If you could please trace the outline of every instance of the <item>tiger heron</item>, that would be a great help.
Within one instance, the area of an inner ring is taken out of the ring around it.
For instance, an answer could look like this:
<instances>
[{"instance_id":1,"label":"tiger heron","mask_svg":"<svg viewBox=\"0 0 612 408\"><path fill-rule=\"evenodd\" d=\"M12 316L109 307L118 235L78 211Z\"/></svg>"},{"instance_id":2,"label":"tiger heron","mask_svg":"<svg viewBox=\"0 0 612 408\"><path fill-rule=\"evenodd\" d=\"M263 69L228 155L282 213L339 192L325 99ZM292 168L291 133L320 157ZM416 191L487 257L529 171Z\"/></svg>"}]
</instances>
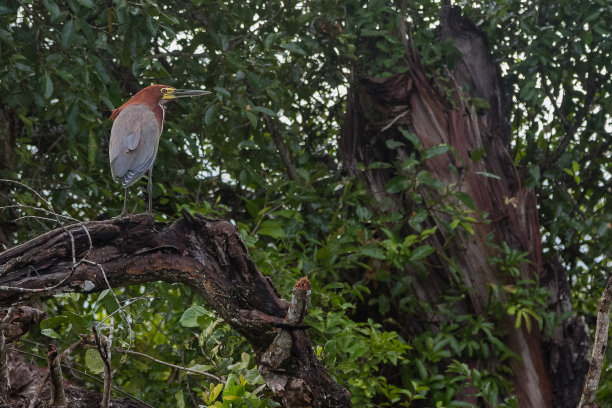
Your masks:
<instances>
[{"instance_id":1,"label":"tiger heron","mask_svg":"<svg viewBox=\"0 0 612 408\"><path fill-rule=\"evenodd\" d=\"M112 175L114 179L120 182L125 190L123 210L120 216L125 216L127 212L127 190L148 171L148 212L152 214L152 168L157 153L165 115L165 103L178 98L200 96L212 93L202 90L192 90L178 89L167 85L155 84L147 87L138 92L129 100L112 112L110 119L114 121L109 144L109 152Z\"/></svg>"}]
</instances>

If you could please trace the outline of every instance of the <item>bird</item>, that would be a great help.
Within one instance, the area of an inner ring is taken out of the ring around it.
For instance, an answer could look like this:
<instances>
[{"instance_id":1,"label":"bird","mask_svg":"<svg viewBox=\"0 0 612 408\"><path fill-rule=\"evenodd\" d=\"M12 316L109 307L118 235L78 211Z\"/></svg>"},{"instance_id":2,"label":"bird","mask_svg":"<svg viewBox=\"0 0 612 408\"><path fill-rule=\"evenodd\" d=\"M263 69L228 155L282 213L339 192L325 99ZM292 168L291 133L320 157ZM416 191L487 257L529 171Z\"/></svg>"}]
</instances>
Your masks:
<instances>
[{"instance_id":1,"label":"bird","mask_svg":"<svg viewBox=\"0 0 612 408\"><path fill-rule=\"evenodd\" d=\"M113 122L109 144L109 154L112 177L119 182L125 190L123 210L120 217L127 215L127 200L128 188L134 184L148 171L148 212L152 214L152 168L158 149L160 136L162 132L165 115L165 103L178 98L199 96L210 94L210 91L198 90L178 89L168 85L156 84L144 88L118 108L113 110L110 118Z\"/></svg>"}]
</instances>

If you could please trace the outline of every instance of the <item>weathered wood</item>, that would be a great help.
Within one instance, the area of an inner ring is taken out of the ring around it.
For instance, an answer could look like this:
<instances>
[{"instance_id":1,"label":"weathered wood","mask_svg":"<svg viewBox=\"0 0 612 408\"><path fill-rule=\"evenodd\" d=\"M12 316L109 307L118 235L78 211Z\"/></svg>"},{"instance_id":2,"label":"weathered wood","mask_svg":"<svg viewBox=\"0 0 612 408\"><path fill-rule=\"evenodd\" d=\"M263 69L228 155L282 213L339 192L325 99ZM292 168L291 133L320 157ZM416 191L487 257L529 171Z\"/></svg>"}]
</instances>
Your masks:
<instances>
[{"instance_id":1,"label":"weathered wood","mask_svg":"<svg viewBox=\"0 0 612 408\"><path fill-rule=\"evenodd\" d=\"M156 223L151 215L141 215L105 221L91 222L58 229L0 254L0 281L4 286L0 292L0 306L8 307L33 297L41 296L41 292L23 291L52 287L66 278L65 284L44 293L45 296L62 292L96 292L107 288L104 273L112 288L153 281L178 282L194 288L218 314L252 344L263 378L269 382L274 382L276 395L288 406L343 407L350 406L350 394L331 379L315 355L305 330L291 330L292 352L279 367L266 367L261 358L280 330L288 310L289 302L279 297L271 283L259 271L249 256L236 228L228 222L211 220L186 215L171 224ZM279 380L284 385L278 388Z\"/></svg>"}]
</instances>

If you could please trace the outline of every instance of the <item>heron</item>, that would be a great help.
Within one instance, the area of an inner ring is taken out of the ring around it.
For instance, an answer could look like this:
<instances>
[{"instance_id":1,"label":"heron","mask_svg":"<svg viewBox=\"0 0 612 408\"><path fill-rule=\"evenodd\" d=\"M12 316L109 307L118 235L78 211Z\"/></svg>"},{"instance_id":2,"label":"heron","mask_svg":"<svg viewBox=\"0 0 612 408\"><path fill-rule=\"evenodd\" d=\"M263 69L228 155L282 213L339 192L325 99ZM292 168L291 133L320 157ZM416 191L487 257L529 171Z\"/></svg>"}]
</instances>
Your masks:
<instances>
[{"instance_id":1,"label":"heron","mask_svg":"<svg viewBox=\"0 0 612 408\"><path fill-rule=\"evenodd\" d=\"M152 168L157 153L165 116L165 103L178 98L200 96L212 93L204 90L196 90L178 89L167 85L157 84L144 88L118 108L113 110L110 118L113 122L109 145L109 153L112 175L115 180L120 182L125 191L123 209L120 216L127 216L127 200L128 188L134 184L148 171L148 212L152 214Z\"/></svg>"}]
</instances>

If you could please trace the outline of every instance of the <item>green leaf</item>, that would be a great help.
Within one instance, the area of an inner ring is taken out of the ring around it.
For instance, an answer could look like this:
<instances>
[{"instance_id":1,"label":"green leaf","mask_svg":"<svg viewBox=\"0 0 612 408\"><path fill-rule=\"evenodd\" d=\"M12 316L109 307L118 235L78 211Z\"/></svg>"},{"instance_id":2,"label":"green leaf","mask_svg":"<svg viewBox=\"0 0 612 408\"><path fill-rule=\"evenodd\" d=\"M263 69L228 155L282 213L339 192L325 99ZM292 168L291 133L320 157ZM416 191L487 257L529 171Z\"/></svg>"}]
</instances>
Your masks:
<instances>
[{"instance_id":1,"label":"green leaf","mask_svg":"<svg viewBox=\"0 0 612 408\"><path fill-rule=\"evenodd\" d=\"M490 105L488 101L482 98L477 97L473 97L469 99L469 103L473 106L478 109L481 109L490 110Z\"/></svg>"},{"instance_id":2,"label":"green leaf","mask_svg":"<svg viewBox=\"0 0 612 408\"><path fill-rule=\"evenodd\" d=\"M428 148L423 152L423 156L424 160L427 160L444 153L448 152L450 146L443 144L439 145Z\"/></svg>"},{"instance_id":3,"label":"green leaf","mask_svg":"<svg viewBox=\"0 0 612 408\"><path fill-rule=\"evenodd\" d=\"M296 43L294 42L290 42L281 45L281 48L283 48L293 53L296 53L305 56L308 54Z\"/></svg>"},{"instance_id":4,"label":"green leaf","mask_svg":"<svg viewBox=\"0 0 612 408\"><path fill-rule=\"evenodd\" d=\"M238 396L232 395L224 395L223 397L223 401L236 402L243 402L244 400L243 398Z\"/></svg>"},{"instance_id":5,"label":"green leaf","mask_svg":"<svg viewBox=\"0 0 612 408\"><path fill-rule=\"evenodd\" d=\"M245 116L246 116L250 123L252 127L257 127L258 120L256 115L255 115L249 111L244 111Z\"/></svg>"},{"instance_id":6,"label":"green leaf","mask_svg":"<svg viewBox=\"0 0 612 408\"><path fill-rule=\"evenodd\" d=\"M281 222L276 220L267 220L262 222L260 227L257 233L261 235L269 236L276 239L282 239L286 237L286 232L283 227Z\"/></svg>"},{"instance_id":7,"label":"green leaf","mask_svg":"<svg viewBox=\"0 0 612 408\"><path fill-rule=\"evenodd\" d=\"M13 14L17 11L15 10L4 6L0 6L0 16L2 15L6 15Z\"/></svg>"},{"instance_id":8,"label":"green leaf","mask_svg":"<svg viewBox=\"0 0 612 408\"><path fill-rule=\"evenodd\" d=\"M219 93L220 93L228 97L228 98L232 96L231 95L229 91L224 88L217 86L213 88L213 89Z\"/></svg>"},{"instance_id":9,"label":"green leaf","mask_svg":"<svg viewBox=\"0 0 612 408\"><path fill-rule=\"evenodd\" d=\"M386 259L386 256L384 250L377 246L371 245L365 247L361 249L360 253L365 256L368 257L382 260Z\"/></svg>"},{"instance_id":10,"label":"green leaf","mask_svg":"<svg viewBox=\"0 0 612 408\"><path fill-rule=\"evenodd\" d=\"M535 83L531 81L528 81L521 89L519 95L520 98L526 100L526 101L530 101L534 98L536 94Z\"/></svg>"},{"instance_id":11,"label":"green leaf","mask_svg":"<svg viewBox=\"0 0 612 408\"><path fill-rule=\"evenodd\" d=\"M222 383L218 383L210 392L210 394L208 398L209 404L212 404L217 398L220 394L223 389L223 385L224 386Z\"/></svg>"},{"instance_id":12,"label":"green leaf","mask_svg":"<svg viewBox=\"0 0 612 408\"><path fill-rule=\"evenodd\" d=\"M212 124L214 117L215 104L212 104L207 110L205 114L204 121L205 124L208 125Z\"/></svg>"},{"instance_id":13,"label":"green leaf","mask_svg":"<svg viewBox=\"0 0 612 408\"><path fill-rule=\"evenodd\" d=\"M104 372L104 363L97 349L91 348L86 351L85 356L85 362L87 367L92 373L97 374Z\"/></svg>"},{"instance_id":14,"label":"green leaf","mask_svg":"<svg viewBox=\"0 0 612 408\"><path fill-rule=\"evenodd\" d=\"M48 337L56 339L61 339L61 336L54 330L50 328L46 328L48 329L42 329L40 333Z\"/></svg>"},{"instance_id":15,"label":"green leaf","mask_svg":"<svg viewBox=\"0 0 612 408\"><path fill-rule=\"evenodd\" d=\"M80 4L88 8L92 9L95 7L93 2L91 1L93 0L77 0L79 3Z\"/></svg>"},{"instance_id":16,"label":"green leaf","mask_svg":"<svg viewBox=\"0 0 612 408\"><path fill-rule=\"evenodd\" d=\"M196 306L192 306L185 311L181 317L179 322L182 326L187 327L198 327L199 325L198 321L198 317L206 315L206 309L198 305L194 305Z\"/></svg>"},{"instance_id":17,"label":"green leaf","mask_svg":"<svg viewBox=\"0 0 612 408\"><path fill-rule=\"evenodd\" d=\"M401 176L396 176L388 181L385 186L385 190L389 193L395 193L399 192L404 191L408 188L409 184L409 180L405 177Z\"/></svg>"},{"instance_id":18,"label":"green leaf","mask_svg":"<svg viewBox=\"0 0 612 408\"><path fill-rule=\"evenodd\" d=\"M44 329L56 327L68 322L69 320L66 316L60 315L56 316L54 316L44 320L40 322L40 325L41 329Z\"/></svg>"},{"instance_id":19,"label":"green leaf","mask_svg":"<svg viewBox=\"0 0 612 408\"><path fill-rule=\"evenodd\" d=\"M472 209L476 209L475 203L471 196L464 192L458 191L460 192L455 193L455 196L465 205L469 208Z\"/></svg>"},{"instance_id":20,"label":"green leaf","mask_svg":"<svg viewBox=\"0 0 612 408\"><path fill-rule=\"evenodd\" d=\"M250 108L252 109L250 110L260 112L269 116L276 116L276 113L270 109L264 107L258 106L254 106Z\"/></svg>"},{"instance_id":21,"label":"green leaf","mask_svg":"<svg viewBox=\"0 0 612 408\"><path fill-rule=\"evenodd\" d=\"M480 147L478 147L471 153L470 158L472 161L473 162L477 162L485 155L485 151L484 148Z\"/></svg>"},{"instance_id":22,"label":"green leaf","mask_svg":"<svg viewBox=\"0 0 612 408\"><path fill-rule=\"evenodd\" d=\"M50 77L46 72L43 77L43 96L45 99L49 99L53 93L53 83Z\"/></svg>"},{"instance_id":23,"label":"green leaf","mask_svg":"<svg viewBox=\"0 0 612 408\"><path fill-rule=\"evenodd\" d=\"M53 23L57 18L61 16L61 13L59 8L56 3L52 0L43 0L43 4L48 11L49 11L51 18L51 23Z\"/></svg>"},{"instance_id":24,"label":"green leaf","mask_svg":"<svg viewBox=\"0 0 612 408\"><path fill-rule=\"evenodd\" d=\"M387 314L389 312L390 308L390 304L388 296L384 295L379 295L378 300L378 304L379 312L383 315Z\"/></svg>"},{"instance_id":25,"label":"green leaf","mask_svg":"<svg viewBox=\"0 0 612 408\"><path fill-rule=\"evenodd\" d=\"M477 174L478 174L486 177L495 179L499 180L502 179L498 176L494 174L487 172L482 171L478 171L474 173Z\"/></svg>"},{"instance_id":26,"label":"green leaf","mask_svg":"<svg viewBox=\"0 0 612 408\"><path fill-rule=\"evenodd\" d=\"M403 136L412 143L414 147L418 149L421 147L421 143L419 139L415 134L408 131L404 129L401 128L399 129Z\"/></svg>"},{"instance_id":27,"label":"green leaf","mask_svg":"<svg viewBox=\"0 0 612 408\"><path fill-rule=\"evenodd\" d=\"M401 142L396 141L392 139L389 139L385 141L387 148L393 150L401 146L405 146L405 144Z\"/></svg>"},{"instance_id":28,"label":"green leaf","mask_svg":"<svg viewBox=\"0 0 612 408\"><path fill-rule=\"evenodd\" d=\"M358 205L356 209L356 214L359 218L359 219L363 221L368 220L371 218L372 214L370 210L366 207Z\"/></svg>"},{"instance_id":29,"label":"green leaf","mask_svg":"<svg viewBox=\"0 0 612 408\"><path fill-rule=\"evenodd\" d=\"M9 45L11 47L15 47L15 42L11 33L8 31L0 28L0 40L5 43Z\"/></svg>"},{"instance_id":30,"label":"green leaf","mask_svg":"<svg viewBox=\"0 0 612 408\"><path fill-rule=\"evenodd\" d=\"M410 258L410 261L413 262L418 261L425 258L434 252L435 252L434 248L429 245L423 245L414 249Z\"/></svg>"},{"instance_id":31,"label":"green leaf","mask_svg":"<svg viewBox=\"0 0 612 408\"><path fill-rule=\"evenodd\" d=\"M72 326L72 329L77 333L82 334L90 332L89 327L89 319L85 318L85 317L75 313L67 311L69 312L64 312L66 316L69 320Z\"/></svg>"},{"instance_id":32,"label":"green leaf","mask_svg":"<svg viewBox=\"0 0 612 408\"><path fill-rule=\"evenodd\" d=\"M176 407L179 408L185 408L185 403L184 398L183 391L182 389L177 392L176 392L174 396L176 401Z\"/></svg>"},{"instance_id":33,"label":"green leaf","mask_svg":"<svg viewBox=\"0 0 612 408\"><path fill-rule=\"evenodd\" d=\"M71 45L74 39L75 31L75 25L73 21L74 20L68 20L64 25L64 27L62 31L61 42L63 48L69 48Z\"/></svg>"},{"instance_id":34,"label":"green leaf","mask_svg":"<svg viewBox=\"0 0 612 408\"><path fill-rule=\"evenodd\" d=\"M271 46L274 41L278 38L278 34L274 33L271 33L267 35L267 36L264 43L264 47L269 50Z\"/></svg>"}]
</instances>

